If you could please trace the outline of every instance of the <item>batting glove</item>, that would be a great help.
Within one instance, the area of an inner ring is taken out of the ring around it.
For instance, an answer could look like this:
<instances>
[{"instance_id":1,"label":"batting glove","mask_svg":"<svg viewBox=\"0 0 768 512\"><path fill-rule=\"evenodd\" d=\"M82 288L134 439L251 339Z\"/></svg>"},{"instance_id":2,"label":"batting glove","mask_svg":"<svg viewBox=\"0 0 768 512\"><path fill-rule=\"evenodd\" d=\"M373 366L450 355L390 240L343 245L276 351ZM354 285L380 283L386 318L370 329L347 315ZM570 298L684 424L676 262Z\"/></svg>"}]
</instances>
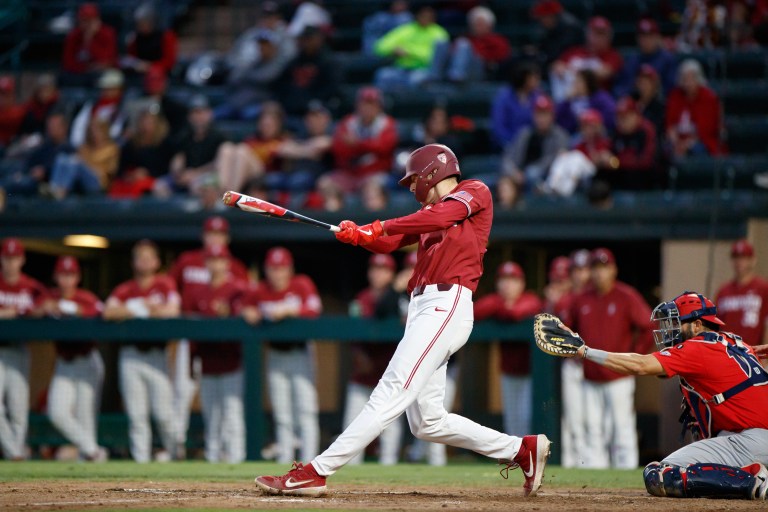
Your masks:
<instances>
[{"instance_id":1,"label":"batting glove","mask_svg":"<svg viewBox=\"0 0 768 512\"><path fill-rule=\"evenodd\" d=\"M375 220L374 222L366 225L357 227L356 231L357 235L357 245L366 245L371 243L383 235L384 231L383 226L379 220Z\"/></svg>"},{"instance_id":2,"label":"batting glove","mask_svg":"<svg viewBox=\"0 0 768 512\"><path fill-rule=\"evenodd\" d=\"M357 240L356 231L359 227L353 221L347 220L343 220L339 225L340 231L335 233L336 238L339 242L355 245L357 245Z\"/></svg>"}]
</instances>

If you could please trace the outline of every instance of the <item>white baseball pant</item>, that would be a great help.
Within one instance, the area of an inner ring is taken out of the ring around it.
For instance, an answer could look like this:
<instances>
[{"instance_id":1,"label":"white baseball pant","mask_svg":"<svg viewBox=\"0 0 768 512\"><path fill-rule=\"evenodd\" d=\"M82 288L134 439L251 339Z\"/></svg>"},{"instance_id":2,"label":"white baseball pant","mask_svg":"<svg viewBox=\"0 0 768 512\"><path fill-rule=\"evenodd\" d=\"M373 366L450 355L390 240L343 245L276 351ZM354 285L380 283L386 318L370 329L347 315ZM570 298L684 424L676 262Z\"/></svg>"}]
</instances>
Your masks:
<instances>
[{"instance_id":1,"label":"white baseball pant","mask_svg":"<svg viewBox=\"0 0 768 512\"><path fill-rule=\"evenodd\" d=\"M639 463L638 442L636 427L636 415L634 405L635 377L625 377L613 381L603 382L584 381L585 416L586 420L585 443L583 451L584 461L583 467L597 469L611 467L621 469L636 469Z\"/></svg>"},{"instance_id":2,"label":"white baseball pant","mask_svg":"<svg viewBox=\"0 0 768 512\"><path fill-rule=\"evenodd\" d=\"M172 388L166 369L166 357L164 349L154 348L147 351L140 351L134 345L121 348L119 357L120 387L125 409L129 420L129 430L130 450L135 462L150 462L152 453L152 432L150 422L150 411L158 427L163 447L168 453L173 453L176 438Z\"/></svg>"},{"instance_id":3,"label":"white baseball pant","mask_svg":"<svg viewBox=\"0 0 768 512\"><path fill-rule=\"evenodd\" d=\"M12 345L0 347L0 446L2 446L3 454L6 459L25 458L25 445L28 422L29 402L29 384L28 380L29 368L29 357L26 347L22 345Z\"/></svg>"},{"instance_id":4,"label":"white baseball pant","mask_svg":"<svg viewBox=\"0 0 768 512\"><path fill-rule=\"evenodd\" d=\"M76 357L69 361L59 357L56 362L55 372L48 391L48 414L52 423L68 441L77 446L82 456L95 456L98 450L97 437L97 422L104 372L104 365L99 350L92 350L89 354Z\"/></svg>"},{"instance_id":5,"label":"white baseball pant","mask_svg":"<svg viewBox=\"0 0 768 512\"><path fill-rule=\"evenodd\" d=\"M441 443L430 443L416 438L409 452L409 458L413 461L423 460L425 450L426 451L427 463L432 466L443 466L447 465L447 452L446 445ZM448 366L446 374L446 381L444 401L444 407L449 413L452 409L455 400L458 371L458 368L456 364Z\"/></svg>"},{"instance_id":6,"label":"white baseball pant","mask_svg":"<svg viewBox=\"0 0 768 512\"><path fill-rule=\"evenodd\" d=\"M308 347L301 347L285 351L270 349L268 353L268 372L269 394L273 411L278 449L277 461L286 465L295 460L295 442L297 430L300 441L300 452L301 460L312 460L319 451L320 436L318 414L319 410L317 392L314 382L314 364Z\"/></svg>"},{"instance_id":7,"label":"white baseball pant","mask_svg":"<svg viewBox=\"0 0 768 512\"><path fill-rule=\"evenodd\" d=\"M522 376L502 374L501 379L503 411L502 409L504 431L509 434L522 437L530 431L531 427L532 405L532 380L530 376Z\"/></svg>"},{"instance_id":8,"label":"white baseball pant","mask_svg":"<svg viewBox=\"0 0 768 512\"><path fill-rule=\"evenodd\" d=\"M379 437L379 462L383 465L394 465L398 462L403 429L402 420L399 418L385 429ZM351 382L347 387L346 405L344 416L344 428L346 429L364 408L374 388L360 384ZM349 464L356 465L361 464L364 460L364 455L365 449L356 455L350 460Z\"/></svg>"},{"instance_id":9,"label":"white baseball pant","mask_svg":"<svg viewBox=\"0 0 768 512\"><path fill-rule=\"evenodd\" d=\"M241 463L245 458L245 427L243 397L243 372L239 370L234 372L218 375L203 375L201 379L200 394L205 433L205 456L207 461L212 462Z\"/></svg>"},{"instance_id":10,"label":"white baseball pant","mask_svg":"<svg viewBox=\"0 0 768 512\"><path fill-rule=\"evenodd\" d=\"M192 367L193 363L190 352L190 341L183 339L177 343L175 353L173 378L172 382L174 395L174 402L175 416L177 423L176 429L177 437L176 441L178 445L182 447L186 444L192 404L198 384L195 378L196 373L194 372Z\"/></svg>"},{"instance_id":11,"label":"white baseball pant","mask_svg":"<svg viewBox=\"0 0 768 512\"><path fill-rule=\"evenodd\" d=\"M584 462L583 450L586 442L584 434L585 428L585 422L584 411L585 407L583 385L584 381L583 364L574 358L570 358L562 360L561 373L561 390L563 415L561 420L562 466L567 468L580 467Z\"/></svg>"},{"instance_id":12,"label":"white baseball pant","mask_svg":"<svg viewBox=\"0 0 768 512\"><path fill-rule=\"evenodd\" d=\"M504 434L480 425L456 414L449 414L444 407L447 360L465 344L471 332L473 324L472 294L469 289L456 285L447 291L439 291L436 285L427 285L424 294L412 297L404 334L385 372L363 410L333 444L312 462L320 475L331 475L361 451L405 411L411 430L417 438L472 450L495 459L512 459L520 449L522 439Z\"/></svg>"}]
</instances>

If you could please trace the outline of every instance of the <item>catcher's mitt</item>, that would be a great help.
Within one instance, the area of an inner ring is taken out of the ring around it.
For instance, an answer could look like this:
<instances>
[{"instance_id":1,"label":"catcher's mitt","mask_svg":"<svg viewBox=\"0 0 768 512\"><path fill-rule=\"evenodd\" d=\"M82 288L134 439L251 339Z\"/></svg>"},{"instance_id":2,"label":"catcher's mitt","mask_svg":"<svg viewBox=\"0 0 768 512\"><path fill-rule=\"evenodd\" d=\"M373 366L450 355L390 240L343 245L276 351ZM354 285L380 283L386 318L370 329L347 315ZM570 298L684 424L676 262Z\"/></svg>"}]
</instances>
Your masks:
<instances>
[{"instance_id":1,"label":"catcher's mitt","mask_svg":"<svg viewBox=\"0 0 768 512\"><path fill-rule=\"evenodd\" d=\"M534 335L537 346L543 351L552 355L564 357L575 355L578 349L585 344L582 338L564 325L558 317L547 313L537 314L534 318Z\"/></svg>"}]
</instances>

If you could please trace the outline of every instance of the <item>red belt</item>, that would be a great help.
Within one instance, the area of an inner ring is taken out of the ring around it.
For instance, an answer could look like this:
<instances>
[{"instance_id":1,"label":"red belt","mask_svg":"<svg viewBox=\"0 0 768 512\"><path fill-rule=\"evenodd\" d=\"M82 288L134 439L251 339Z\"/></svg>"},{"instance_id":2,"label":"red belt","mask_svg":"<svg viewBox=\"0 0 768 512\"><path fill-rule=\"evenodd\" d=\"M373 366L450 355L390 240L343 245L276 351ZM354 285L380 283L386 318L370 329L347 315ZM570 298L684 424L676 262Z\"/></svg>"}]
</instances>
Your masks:
<instances>
[{"instance_id":1,"label":"red belt","mask_svg":"<svg viewBox=\"0 0 768 512\"><path fill-rule=\"evenodd\" d=\"M451 283L438 283L434 285L436 286L437 290L441 292L450 291L454 285ZM425 291L427 286L431 285L420 285L413 288L412 296L417 296L422 295Z\"/></svg>"}]
</instances>

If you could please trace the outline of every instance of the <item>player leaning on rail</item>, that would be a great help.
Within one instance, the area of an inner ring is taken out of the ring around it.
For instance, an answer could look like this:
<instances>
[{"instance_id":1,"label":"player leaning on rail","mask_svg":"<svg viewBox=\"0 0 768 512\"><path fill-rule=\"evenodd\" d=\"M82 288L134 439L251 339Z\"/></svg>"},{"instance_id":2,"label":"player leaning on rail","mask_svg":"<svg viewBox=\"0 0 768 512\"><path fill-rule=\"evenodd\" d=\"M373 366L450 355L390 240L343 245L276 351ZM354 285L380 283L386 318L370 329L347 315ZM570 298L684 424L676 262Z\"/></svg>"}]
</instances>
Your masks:
<instances>
[{"instance_id":1,"label":"player leaning on rail","mask_svg":"<svg viewBox=\"0 0 768 512\"><path fill-rule=\"evenodd\" d=\"M654 496L736 498L765 500L768 492L768 390L768 374L757 358L768 354L765 347L756 350L744 343L739 335L721 331L724 324L717 316L717 307L701 294L685 292L672 301L659 304L652 313L651 320L659 325L654 335L659 351L649 355L610 352L588 348L579 336L563 325L557 317L545 314L536 317L534 330L537 344L545 352L565 357L580 357L594 362L616 372L631 375L679 376L685 411L681 419L685 428L690 429L696 441L672 453L661 461L648 464L643 473L647 491Z\"/></svg>"}]
</instances>

